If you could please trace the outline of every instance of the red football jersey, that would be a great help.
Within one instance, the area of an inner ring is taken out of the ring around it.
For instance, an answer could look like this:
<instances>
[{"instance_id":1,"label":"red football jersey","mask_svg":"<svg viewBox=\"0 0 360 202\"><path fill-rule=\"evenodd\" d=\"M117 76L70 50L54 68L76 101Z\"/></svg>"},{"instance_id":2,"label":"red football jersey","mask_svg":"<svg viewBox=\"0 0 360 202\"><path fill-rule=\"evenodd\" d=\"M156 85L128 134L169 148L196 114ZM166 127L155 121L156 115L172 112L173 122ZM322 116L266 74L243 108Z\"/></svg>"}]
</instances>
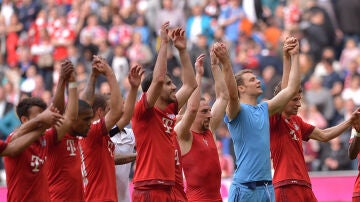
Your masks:
<instances>
[{"instance_id":1,"label":"red football jersey","mask_svg":"<svg viewBox=\"0 0 360 202\"><path fill-rule=\"evenodd\" d=\"M189 201L223 201L220 193L221 181L221 171L218 153L212 132L209 130L203 133L197 133L192 131L193 138L193 142L190 151L186 154L182 156L182 160L184 172L186 180L186 193Z\"/></svg>"},{"instance_id":2,"label":"red football jersey","mask_svg":"<svg viewBox=\"0 0 360 202\"><path fill-rule=\"evenodd\" d=\"M173 141L175 152L175 185L173 190L176 200L176 202L188 202L186 194L184 190L183 173L182 161L181 152L180 146L177 139L177 135L175 131L174 130L173 137Z\"/></svg>"},{"instance_id":3,"label":"red football jersey","mask_svg":"<svg viewBox=\"0 0 360 202\"><path fill-rule=\"evenodd\" d=\"M45 131L45 132L38 140L33 143L20 154L15 157L4 157L5 168L6 172L6 179L8 191L7 198L8 201L50 201L49 195L49 191L47 175L47 167L46 162L48 151L49 145L52 145L57 139L56 129L52 128ZM12 135L8 135L7 142L11 140Z\"/></svg>"},{"instance_id":4,"label":"red football jersey","mask_svg":"<svg viewBox=\"0 0 360 202\"><path fill-rule=\"evenodd\" d=\"M7 145L7 143L3 141L0 140L0 153L1 153L6 149Z\"/></svg>"},{"instance_id":5,"label":"red football jersey","mask_svg":"<svg viewBox=\"0 0 360 202\"><path fill-rule=\"evenodd\" d=\"M81 171L81 161L79 149L78 144L78 138L74 137L67 133L62 140L50 146L47 160L48 168L48 177L50 197L51 201L84 201L83 188L82 178Z\"/></svg>"},{"instance_id":6,"label":"red football jersey","mask_svg":"<svg viewBox=\"0 0 360 202\"><path fill-rule=\"evenodd\" d=\"M79 140L80 147L80 151L82 158L82 169L84 188L85 201L117 201L116 181L115 174L114 152L115 146L111 140L106 127L104 118L93 122L88 133L86 137Z\"/></svg>"},{"instance_id":7,"label":"red football jersey","mask_svg":"<svg viewBox=\"0 0 360 202\"><path fill-rule=\"evenodd\" d=\"M284 119L279 113L270 117L270 143L271 155L275 172L273 178L273 183L275 187L281 182L281 185L292 184L296 184L311 185L310 179L308 173L303 154L302 141L309 141L309 135L311 134L315 127L311 125L306 123L298 116L291 116L290 119Z\"/></svg>"},{"instance_id":8,"label":"red football jersey","mask_svg":"<svg viewBox=\"0 0 360 202\"><path fill-rule=\"evenodd\" d=\"M136 149L138 154L136 160L136 167L133 181L135 187L146 185L158 184L161 185L174 185L175 179L174 148L173 146L172 133L175 123L175 117L178 110L177 103L170 103L165 110L160 110L155 107L147 108L146 92L144 93L139 101L136 103L132 120L132 124L136 142Z\"/></svg>"}]
</instances>

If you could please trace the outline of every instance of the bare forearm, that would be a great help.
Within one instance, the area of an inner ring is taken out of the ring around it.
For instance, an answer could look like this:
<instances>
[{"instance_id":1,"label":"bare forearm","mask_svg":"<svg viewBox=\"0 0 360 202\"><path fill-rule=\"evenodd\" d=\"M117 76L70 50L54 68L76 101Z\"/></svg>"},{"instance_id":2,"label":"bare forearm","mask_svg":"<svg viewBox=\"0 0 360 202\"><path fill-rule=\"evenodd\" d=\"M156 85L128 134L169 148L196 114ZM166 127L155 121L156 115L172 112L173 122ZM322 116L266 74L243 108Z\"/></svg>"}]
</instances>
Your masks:
<instances>
[{"instance_id":1,"label":"bare forearm","mask_svg":"<svg viewBox=\"0 0 360 202\"><path fill-rule=\"evenodd\" d=\"M41 127L37 129L27 133L15 139L12 138L11 142L9 142L6 148L1 154L1 155L6 156L14 157L16 156L23 151L39 138L44 132L47 129L43 127Z\"/></svg>"},{"instance_id":2,"label":"bare forearm","mask_svg":"<svg viewBox=\"0 0 360 202\"><path fill-rule=\"evenodd\" d=\"M291 68L289 78L289 86L292 94L296 94L298 91L300 87L300 82L301 76L300 78L299 61L299 54L296 54L291 57Z\"/></svg>"},{"instance_id":3,"label":"bare forearm","mask_svg":"<svg viewBox=\"0 0 360 202\"><path fill-rule=\"evenodd\" d=\"M323 130L325 134L325 141L328 141L340 135L345 132L345 131L351 127L351 121L349 120L343 122L338 125Z\"/></svg>"},{"instance_id":4,"label":"bare forearm","mask_svg":"<svg viewBox=\"0 0 360 202\"><path fill-rule=\"evenodd\" d=\"M227 63L223 63L223 69L222 71L224 75L224 78L226 78L225 83L228 89L229 97L230 95L230 100L238 100L238 95L237 86L236 82L235 77L232 70L231 63L229 62L225 62Z\"/></svg>"},{"instance_id":5,"label":"bare forearm","mask_svg":"<svg viewBox=\"0 0 360 202\"><path fill-rule=\"evenodd\" d=\"M62 115L64 113L65 109L65 89L66 81L64 79L60 78L60 79L57 86L56 92L54 96L53 103L54 107L56 107Z\"/></svg>"},{"instance_id":6,"label":"bare forearm","mask_svg":"<svg viewBox=\"0 0 360 202\"><path fill-rule=\"evenodd\" d=\"M125 101L124 108L124 112L120 119L117 123L116 125L120 128L124 128L130 121L133 114L135 102L136 102L137 92L138 88L132 87L131 87L127 97Z\"/></svg>"},{"instance_id":7,"label":"bare forearm","mask_svg":"<svg viewBox=\"0 0 360 202\"><path fill-rule=\"evenodd\" d=\"M226 98L224 99L229 99L229 95L227 90L225 81L220 68L218 65L212 65L212 67L211 68L215 83L215 91L216 97L220 97L221 96Z\"/></svg>"},{"instance_id":8,"label":"bare forearm","mask_svg":"<svg viewBox=\"0 0 360 202\"><path fill-rule=\"evenodd\" d=\"M96 80L97 76L93 74L91 74L88 81L86 86L84 90L80 93L80 99L84 100L85 101L91 105L93 104L94 96L95 92L95 88Z\"/></svg>"},{"instance_id":9,"label":"bare forearm","mask_svg":"<svg viewBox=\"0 0 360 202\"><path fill-rule=\"evenodd\" d=\"M195 79L195 75L191 61L190 57L187 51L185 50L181 50L180 52L179 50L180 60L180 61L183 67L183 76L182 74L183 84L186 85L187 85L191 87L196 88L197 84Z\"/></svg>"},{"instance_id":10,"label":"bare forearm","mask_svg":"<svg viewBox=\"0 0 360 202\"><path fill-rule=\"evenodd\" d=\"M291 66L290 57L285 55L283 57L283 72L281 84L281 89L283 89L288 85L289 77Z\"/></svg>"},{"instance_id":11,"label":"bare forearm","mask_svg":"<svg viewBox=\"0 0 360 202\"><path fill-rule=\"evenodd\" d=\"M15 130L12 136L11 142L12 141L35 130L38 130L43 128L45 124L42 121L42 120L37 117L34 118L30 120L25 123L23 123L20 127Z\"/></svg>"}]
</instances>

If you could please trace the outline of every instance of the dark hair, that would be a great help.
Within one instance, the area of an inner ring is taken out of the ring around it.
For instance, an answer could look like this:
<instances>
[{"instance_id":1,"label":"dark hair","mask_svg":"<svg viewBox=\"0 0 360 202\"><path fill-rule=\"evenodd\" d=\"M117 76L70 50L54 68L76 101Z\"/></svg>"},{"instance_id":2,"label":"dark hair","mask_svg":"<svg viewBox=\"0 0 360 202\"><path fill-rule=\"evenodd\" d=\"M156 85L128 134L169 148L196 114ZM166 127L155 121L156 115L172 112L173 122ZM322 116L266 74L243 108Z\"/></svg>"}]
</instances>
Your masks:
<instances>
[{"instance_id":1,"label":"dark hair","mask_svg":"<svg viewBox=\"0 0 360 202\"><path fill-rule=\"evenodd\" d=\"M153 78L153 71L149 71L151 72L147 73L147 75L146 75L141 83L141 87L143 92L147 92L147 91L149 88L152 82ZM170 78L172 78L170 74L166 73L166 77L167 76Z\"/></svg>"},{"instance_id":2,"label":"dark hair","mask_svg":"<svg viewBox=\"0 0 360 202\"><path fill-rule=\"evenodd\" d=\"M78 102L78 113L81 114L83 112L87 110L92 110L92 106L91 108L90 104L83 100L79 99Z\"/></svg>"},{"instance_id":3,"label":"dark hair","mask_svg":"<svg viewBox=\"0 0 360 202\"><path fill-rule=\"evenodd\" d=\"M153 77L153 71L150 72L146 75L141 83L142 90L143 92L147 92L147 91L149 88L151 84Z\"/></svg>"},{"instance_id":4,"label":"dark hair","mask_svg":"<svg viewBox=\"0 0 360 202\"><path fill-rule=\"evenodd\" d=\"M95 115L96 110L100 108L104 110L106 109L108 97L110 96L106 95L100 94L95 94L94 99L94 101L92 107L94 113Z\"/></svg>"},{"instance_id":5,"label":"dark hair","mask_svg":"<svg viewBox=\"0 0 360 202\"><path fill-rule=\"evenodd\" d=\"M282 82L281 81L275 86L273 95L275 96L282 90L281 87ZM301 86L298 92L298 93L302 93L303 91L302 87Z\"/></svg>"},{"instance_id":6,"label":"dark hair","mask_svg":"<svg viewBox=\"0 0 360 202\"><path fill-rule=\"evenodd\" d=\"M35 106L39 107L44 110L48 107L47 106L45 102L40 98L36 97L31 97L29 98L25 98L21 100L18 104L16 108L16 112L19 118L19 119L23 116L28 117L29 115L29 109Z\"/></svg>"}]
</instances>

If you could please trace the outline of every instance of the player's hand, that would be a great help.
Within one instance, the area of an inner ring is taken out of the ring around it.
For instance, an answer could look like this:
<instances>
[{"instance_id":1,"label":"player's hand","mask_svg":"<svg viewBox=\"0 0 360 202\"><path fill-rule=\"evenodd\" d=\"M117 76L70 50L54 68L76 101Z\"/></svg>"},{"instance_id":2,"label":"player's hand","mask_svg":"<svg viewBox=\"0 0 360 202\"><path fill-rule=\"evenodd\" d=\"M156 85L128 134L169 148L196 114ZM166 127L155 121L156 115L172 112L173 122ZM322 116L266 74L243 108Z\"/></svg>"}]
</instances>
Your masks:
<instances>
[{"instance_id":1,"label":"player's hand","mask_svg":"<svg viewBox=\"0 0 360 202\"><path fill-rule=\"evenodd\" d=\"M185 33L184 29L180 28L176 28L170 32L170 37L173 42L174 46L180 51L186 50L186 46L187 42L186 40Z\"/></svg>"},{"instance_id":2,"label":"player's hand","mask_svg":"<svg viewBox=\"0 0 360 202\"><path fill-rule=\"evenodd\" d=\"M141 82L142 75L144 74L144 71L141 65L135 64L137 65L132 66L129 72L128 79L131 86L131 87L136 88L138 88Z\"/></svg>"},{"instance_id":3,"label":"player's hand","mask_svg":"<svg viewBox=\"0 0 360 202\"><path fill-rule=\"evenodd\" d=\"M52 102L49 107L44 111L38 115L38 117L43 124L44 124L46 128L48 128L52 126L58 126L62 125L63 121L64 121L64 117L62 116L57 108L53 106Z\"/></svg>"},{"instance_id":4,"label":"player's hand","mask_svg":"<svg viewBox=\"0 0 360 202\"><path fill-rule=\"evenodd\" d=\"M195 65L196 74L202 76L204 75L204 64L205 54L202 54L198 56L196 60Z\"/></svg>"}]
</instances>

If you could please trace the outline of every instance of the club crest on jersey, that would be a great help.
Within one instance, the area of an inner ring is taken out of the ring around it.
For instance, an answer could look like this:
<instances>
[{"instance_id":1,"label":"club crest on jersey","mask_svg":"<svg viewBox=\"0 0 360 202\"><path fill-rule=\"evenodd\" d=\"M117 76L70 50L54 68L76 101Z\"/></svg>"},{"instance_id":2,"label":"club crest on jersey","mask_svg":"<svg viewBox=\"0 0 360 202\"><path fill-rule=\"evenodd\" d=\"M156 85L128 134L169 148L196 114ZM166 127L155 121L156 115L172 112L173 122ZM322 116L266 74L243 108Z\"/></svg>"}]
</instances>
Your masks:
<instances>
[{"instance_id":1,"label":"club crest on jersey","mask_svg":"<svg viewBox=\"0 0 360 202\"><path fill-rule=\"evenodd\" d=\"M177 116L174 114L167 114L168 118L173 119Z\"/></svg>"},{"instance_id":2,"label":"club crest on jersey","mask_svg":"<svg viewBox=\"0 0 360 202\"><path fill-rule=\"evenodd\" d=\"M46 146L46 139L42 139L44 140L41 140L41 146L44 147Z\"/></svg>"}]
</instances>

